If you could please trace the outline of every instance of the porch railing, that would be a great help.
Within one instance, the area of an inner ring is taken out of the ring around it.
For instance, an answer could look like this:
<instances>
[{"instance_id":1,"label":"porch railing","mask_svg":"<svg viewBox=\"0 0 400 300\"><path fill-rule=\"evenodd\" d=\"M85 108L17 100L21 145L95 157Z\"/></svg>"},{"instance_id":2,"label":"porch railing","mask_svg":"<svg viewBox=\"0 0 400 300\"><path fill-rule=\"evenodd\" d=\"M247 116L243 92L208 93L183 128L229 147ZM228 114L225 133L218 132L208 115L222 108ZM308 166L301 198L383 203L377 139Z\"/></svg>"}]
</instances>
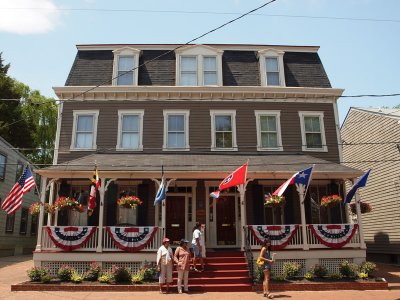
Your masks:
<instances>
[{"instance_id":1,"label":"porch railing","mask_svg":"<svg viewBox=\"0 0 400 300\"><path fill-rule=\"evenodd\" d=\"M299 225L299 227L292 239L289 243L283 250L298 249L303 249L302 225ZM313 234L308 226L306 224L307 242L309 249L330 249L330 248L322 244ZM245 236L248 236L250 246L252 250L257 250L261 248L260 244L254 235L251 231L248 226L244 226ZM359 230L357 229L354 235L348 243L341 248L361 248L360 238L359 234ZM256 224L252 226L257 226Z\"/></svg>"},{"instance_id":2,"label":"porch railing","mask_svg":"<svg viewBox=\"0 0 400 300\"><path fill-rule=\"evenodd\" d=\"M47 230L47 226L43 226L42 230L41 251L60 251L60 248L56 246L50 237ZM81 247L73 251L97 252L98 248L98 241L99 227L97 227L94 233L86 243ZM146 247L140 251L157 251L161 244L164 232L163 228L159 227L156 233L153 238L146 246ZM105 227L103 227L103 235L101 251L116 251L125 252L118 248L113 241L110 236Z\"/></svg>"}]
</instances>

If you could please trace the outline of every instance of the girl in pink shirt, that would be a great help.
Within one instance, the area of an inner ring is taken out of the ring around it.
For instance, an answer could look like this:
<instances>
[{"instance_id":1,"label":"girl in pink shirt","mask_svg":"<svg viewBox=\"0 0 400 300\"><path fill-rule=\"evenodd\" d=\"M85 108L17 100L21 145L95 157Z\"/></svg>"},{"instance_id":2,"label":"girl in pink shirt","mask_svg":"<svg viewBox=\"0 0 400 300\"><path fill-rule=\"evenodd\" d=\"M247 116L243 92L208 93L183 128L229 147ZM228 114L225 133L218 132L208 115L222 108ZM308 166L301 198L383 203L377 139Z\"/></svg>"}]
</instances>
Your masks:
<instances>
[{"instance_id":1,"label":"girl in pink shirt","mask_svg":"<svg viewBox=\"0 0 400 300\"><path fill-rule=\"evenodd\" d=\"M174 261L177 265L178 276L177 283L178 293L182 293L182 278L184 281L184 292L188 292L188 278L190 266L190 254L188 245L189 241L181 238L180 245L175 251L174 257Z\"/></svg>"}]
</instances>

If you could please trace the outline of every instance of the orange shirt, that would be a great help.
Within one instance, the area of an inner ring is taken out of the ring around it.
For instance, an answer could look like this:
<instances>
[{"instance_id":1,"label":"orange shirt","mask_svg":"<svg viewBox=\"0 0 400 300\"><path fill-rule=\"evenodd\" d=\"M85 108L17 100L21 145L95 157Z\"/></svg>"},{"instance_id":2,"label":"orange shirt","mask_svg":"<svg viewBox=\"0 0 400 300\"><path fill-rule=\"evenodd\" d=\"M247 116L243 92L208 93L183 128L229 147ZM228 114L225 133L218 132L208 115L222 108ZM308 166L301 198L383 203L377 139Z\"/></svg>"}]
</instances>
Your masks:
<instances>
[{"instance_id":1,"label":"orange shirt","mask_svg":"<svg viewBox=\"0 0 400 300\"><path fill-rule=\"evenodd\" d=\"M177 268L178 270L182 270L189 271L190 265L190 254L189 250L185 250L184 248L179 246L175 251L174 258L175 263L177 264Z\"/></svg>"}]
</instances>

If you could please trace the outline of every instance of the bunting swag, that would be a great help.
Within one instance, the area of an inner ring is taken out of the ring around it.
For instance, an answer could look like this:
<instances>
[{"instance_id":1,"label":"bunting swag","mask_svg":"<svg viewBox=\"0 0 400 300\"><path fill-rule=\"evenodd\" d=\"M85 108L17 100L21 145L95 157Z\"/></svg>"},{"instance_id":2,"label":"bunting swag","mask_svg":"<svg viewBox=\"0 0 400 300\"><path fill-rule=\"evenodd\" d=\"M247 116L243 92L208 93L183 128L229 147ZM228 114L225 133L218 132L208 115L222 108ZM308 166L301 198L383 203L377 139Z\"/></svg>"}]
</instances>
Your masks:
<instances>
[{"instance_id":1,"label":"bunting swag","mask_svg":"<svg viewBox=\"0 0 400 300\"><path fill-rule=\"evenodd\" d=\"M308 226L315 237L324 245L328 246L328 247L337 249L341 248L345 245L351 240L355 233L358 227L358 224L335 224L327 225L313 224L309 224Z\"/></svg>"},{"instance_id":2,"label":"bunting swag","mask_svg":"<svg viewBox=\"0 0 400 300\"><path fill-rule=\"evenodd\" d=\"M96 230L96 226L70 226L64 227L50 226L46 228L49 236L54 243L57 247L67 251L71 251L79 248L83 246L90 238Z\"/></svg>"},{"instance_id":3,"label":"bunting swag","mask_svg":"<svg viewBox=\"0 0 400 300\"><path fill-rule=\"evenodd\" d=\"M122 250L130 252L134 252L139 251L145 247L151 242L154 236L157 231L158 227L106 227L106 229L118 248Z\"/></svg>"},{"instance_id":4,"label":"bunting swag","mask_svg":"<svg viewBox=\"0 0 400 300\"><path fill-rule=\"evenodd\" d=\"M249 227L259 243L262 244L265 239L268 238L271 240L271 244L272 250L279 250L285 248L289 243L291 241L299 226L299 225L296 224L292 225L249 225Z\"/></svg>"}]
</instances>

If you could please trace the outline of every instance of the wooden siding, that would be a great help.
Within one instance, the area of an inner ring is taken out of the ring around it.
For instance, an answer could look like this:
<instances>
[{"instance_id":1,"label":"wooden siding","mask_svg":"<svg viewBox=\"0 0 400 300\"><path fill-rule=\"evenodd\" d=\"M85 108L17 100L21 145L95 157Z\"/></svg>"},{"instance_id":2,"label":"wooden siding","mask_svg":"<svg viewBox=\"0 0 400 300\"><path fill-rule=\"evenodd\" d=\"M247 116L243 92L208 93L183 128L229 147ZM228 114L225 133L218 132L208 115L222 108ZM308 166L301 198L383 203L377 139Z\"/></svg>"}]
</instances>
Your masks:
<instances>
[{"instance_id":1,"label":"wooden siding","mask_svg":"<svg viewBox=\"0 0 400 300\"><path fill-rule=\"evenodd\" d=\"M387 116L372 113L355 109L351 109L342 127L341 134L344 143L353 143L356 145L344 145L343 150L345 165L363 170L372 169L367 186L360 190L361 199L366 201L373 206L373 212L362 215L362 221L364 226L365 238L367 245L367 252L373 253L400 254L400 233L399 229L400 223L400 171L399 152L396 144L387 142L394 142L400 140L399 119ZM370 142L379 144L359 144ZM392 160L394 161L380 162L383 160ZM379 161L377 162L367 162L369 161Z\"/></svg>"},{"instance_id":2,"label":"wooden siding","mask_svg":"<svg viewBox=\"0 0 400 300\"><path fill-rule=\"evenodd\" d=\"M86 101L78 104L65 102L61 127L58 163L62 163L94 153L94 151L70 151L73 121L73 110L82 110L99 109L99 115L97 133L97 153L115 153L118 131L118 109L144 109L143 136L143 153L167 153L162 151L164 126L163 109L190 109L189 126L189 139L190 151L174 152L174 154L192 154L215 153L210 150L211 142L211 124L210 109L236 110L236 127L238 148L241 153L272 155L276 154L294 154L302 152L301 144L302 142L299 116L297 111L323 111L326 138L328 146L328 152L303 152L303 153L333 162L339 162L339 158L333 108L333 104L315 103L279 103L243 102L216 102L202 101L176 102L170 101L163 103L159 101L137 101L122 102L118 101L96 102ZM281 110L281 117L282 139L284 152L257 152L257 139L255 110ZM225 152L225 154L233 154L238 152Z\"/></svg>"},{"instance_id":3,"label":"wooden siding","mask_svg":"<svg viewBox=\"0 0 400 300\"><path fill-rule=\"evenodd\" d=\"M14 228L13 232L6 232L5 229L7 215L4 210L0 209L0 256L4 256L18 254L26 253L29 251L33 250L36 244L36 235L31 236L31 226L32 216L28 215L27 229L26 234L20 234L20 226L22 209L19 209L15 214ZM6 170L5 179L0 181L0 190L1 204L16 182L16 175L17 163L20 162L26 164L26 158L16 151L10 149L11 146L0 138L0 153L7 156L6 163ZM23 198L22 207L28 209L33 202L38 201L38 197L34 192L33 188L29 193L25 194Z\"/></svg>"}]
</instances>

